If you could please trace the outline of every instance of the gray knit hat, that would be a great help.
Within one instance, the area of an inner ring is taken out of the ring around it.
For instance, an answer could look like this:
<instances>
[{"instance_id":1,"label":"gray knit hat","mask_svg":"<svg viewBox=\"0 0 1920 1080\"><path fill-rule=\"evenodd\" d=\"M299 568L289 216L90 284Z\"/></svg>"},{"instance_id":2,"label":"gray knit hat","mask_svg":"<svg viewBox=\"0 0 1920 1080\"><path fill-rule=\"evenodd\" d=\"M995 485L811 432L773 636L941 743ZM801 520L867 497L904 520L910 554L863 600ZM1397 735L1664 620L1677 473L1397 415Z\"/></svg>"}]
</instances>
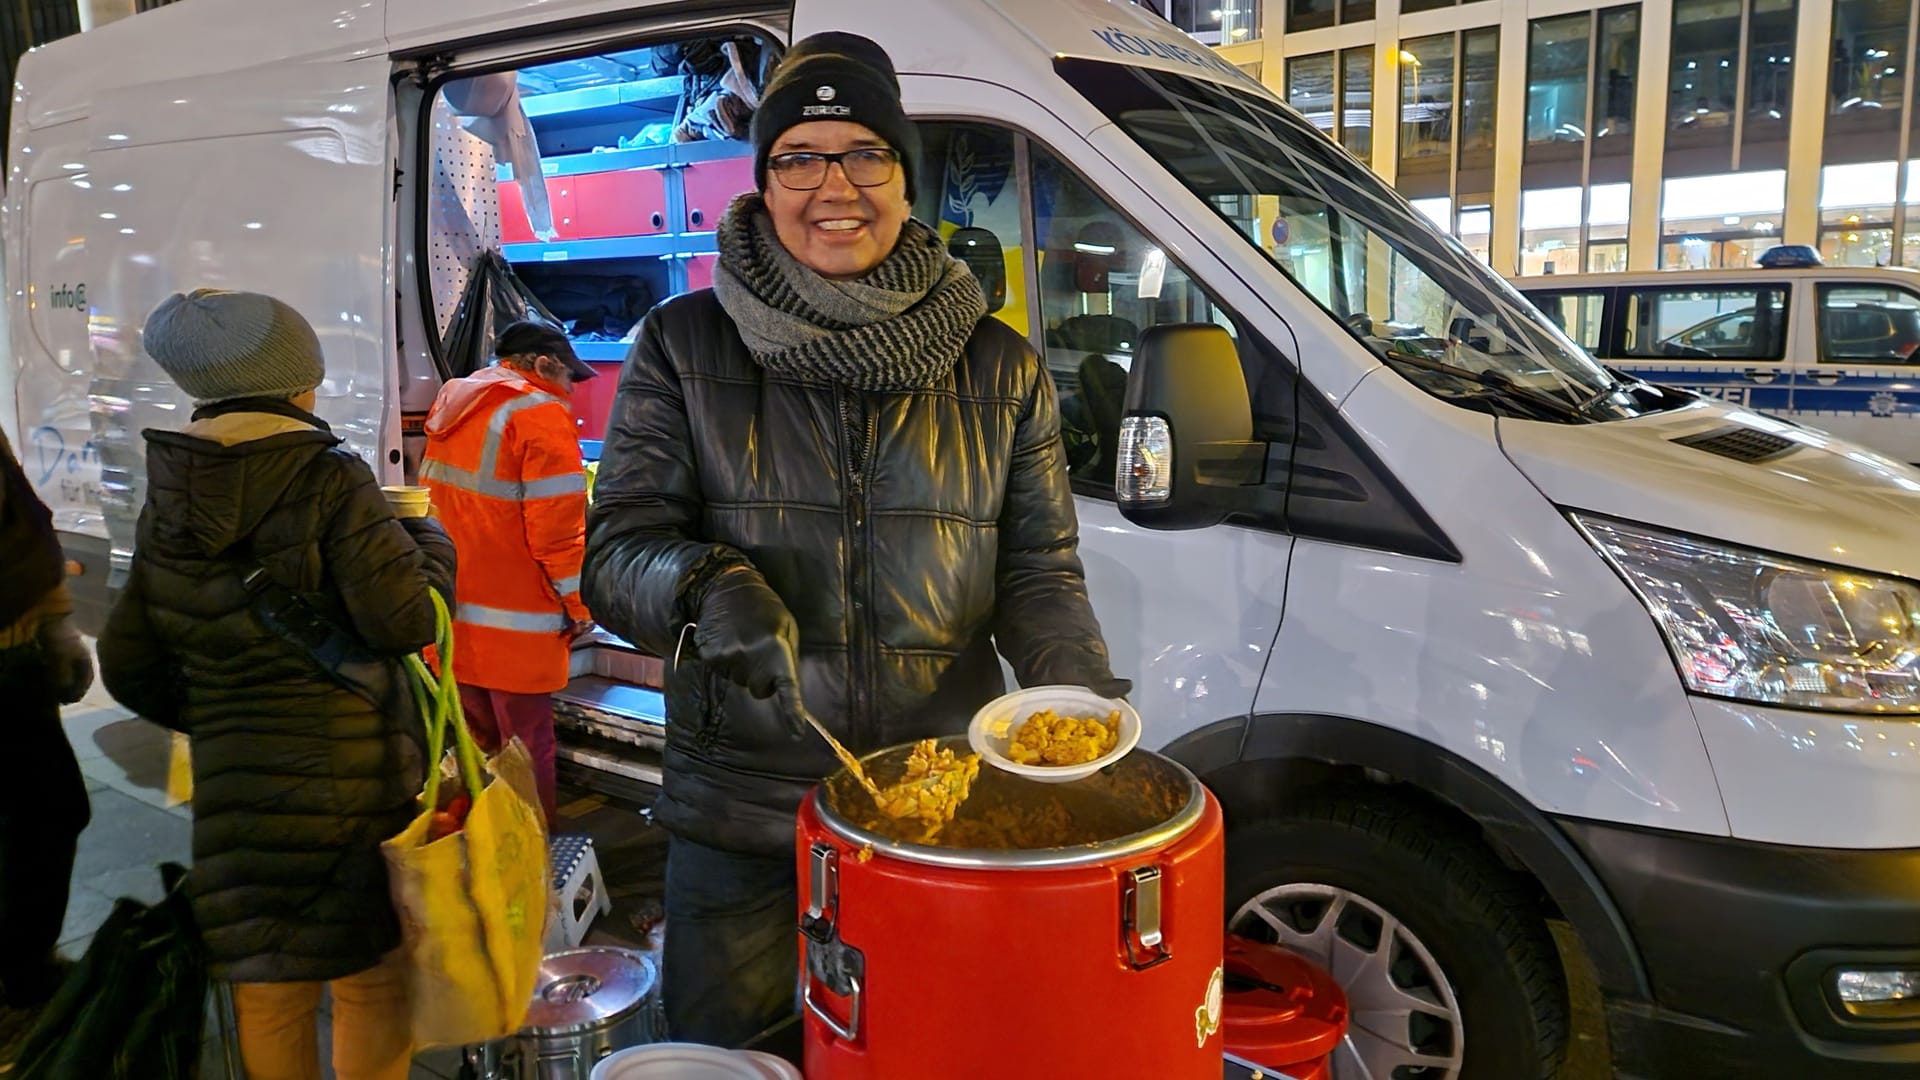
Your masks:
<instances>
[{"instance_id":1,"label":"gray knit hat","mask_svg":"<svg viewBox=\"0 0 1920 1080\"><path fill-rule=\"evenodd\" d=\"M188 294L175 294L160 304L149 317L144 327L144 347L162 369L198 403L212 403L247 397L292 398L315 388L324 380L324 362L317 336L308 322L287 304L263 294L200 288Z\"/></svg>"}]
</instances>

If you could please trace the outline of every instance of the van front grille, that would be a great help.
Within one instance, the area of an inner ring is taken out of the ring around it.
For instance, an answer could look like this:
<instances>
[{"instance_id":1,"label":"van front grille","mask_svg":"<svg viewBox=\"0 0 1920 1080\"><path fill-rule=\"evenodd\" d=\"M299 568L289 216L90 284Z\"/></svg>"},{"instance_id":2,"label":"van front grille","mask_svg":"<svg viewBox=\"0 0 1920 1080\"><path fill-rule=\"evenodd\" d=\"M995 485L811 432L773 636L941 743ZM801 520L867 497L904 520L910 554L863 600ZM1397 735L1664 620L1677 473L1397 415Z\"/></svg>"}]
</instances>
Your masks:
<instances>
[{"instance_id":1,"label":"van front grille","mask_svg":"<svg viewBox=\"0 0 1920 1080\"><path fill-rule=\"evenodd\" d=\"M1800 445L1795 441L1776 434L1743 427L1734 427L1674 439L1673 442L1741 462L1759 462L1783 455Z\"/></svg>"}]
</instances>

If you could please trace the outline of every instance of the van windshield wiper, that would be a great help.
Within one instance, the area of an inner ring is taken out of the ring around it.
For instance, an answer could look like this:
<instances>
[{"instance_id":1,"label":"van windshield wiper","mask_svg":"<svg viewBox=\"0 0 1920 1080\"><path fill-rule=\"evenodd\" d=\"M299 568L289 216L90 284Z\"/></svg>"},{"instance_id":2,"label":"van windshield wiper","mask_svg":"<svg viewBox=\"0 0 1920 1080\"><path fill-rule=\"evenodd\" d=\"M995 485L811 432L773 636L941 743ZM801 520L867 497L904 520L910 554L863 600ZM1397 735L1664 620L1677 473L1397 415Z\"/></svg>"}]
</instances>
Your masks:
<instances>
[{"instance_id":1,"label":"van windshield wiper","mask_svg":"<svg viewBox=\"0 0 1920 1080\"><path fill-rule=\"evenodd\" d=\"M1493 391L1495 396L1510 404L1565 421L1588 421L1585 410L1589 405L1580 405L1530 389L1515 382L1504 373L1490 370L1477 372L1457 365L1415 354L1390 345L1382 354L1388 361L1449 376L1482 389Z\"/></svg>"}]
</instances>

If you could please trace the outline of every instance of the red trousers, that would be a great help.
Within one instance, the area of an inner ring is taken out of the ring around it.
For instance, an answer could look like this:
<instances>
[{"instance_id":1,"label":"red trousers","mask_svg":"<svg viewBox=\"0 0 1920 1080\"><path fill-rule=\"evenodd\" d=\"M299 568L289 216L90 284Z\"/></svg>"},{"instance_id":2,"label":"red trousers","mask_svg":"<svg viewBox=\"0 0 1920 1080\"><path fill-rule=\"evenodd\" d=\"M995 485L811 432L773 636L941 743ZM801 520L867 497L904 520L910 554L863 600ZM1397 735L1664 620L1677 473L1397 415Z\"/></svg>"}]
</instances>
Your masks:
<instances>
[{"instance_id":1,"label":"red trousers","mask_svg":"<svg viewBox=\"0 0 1920 1080\"><path fill-rule=\"evenodd\" d=\"M549 695L512 693L462 685L460 691L462 708L473 736L484 752L491 754L517 735L530 753L542 808L550 829L556 822L556 741L552 702Z\"/></svg>"}]
</instances>

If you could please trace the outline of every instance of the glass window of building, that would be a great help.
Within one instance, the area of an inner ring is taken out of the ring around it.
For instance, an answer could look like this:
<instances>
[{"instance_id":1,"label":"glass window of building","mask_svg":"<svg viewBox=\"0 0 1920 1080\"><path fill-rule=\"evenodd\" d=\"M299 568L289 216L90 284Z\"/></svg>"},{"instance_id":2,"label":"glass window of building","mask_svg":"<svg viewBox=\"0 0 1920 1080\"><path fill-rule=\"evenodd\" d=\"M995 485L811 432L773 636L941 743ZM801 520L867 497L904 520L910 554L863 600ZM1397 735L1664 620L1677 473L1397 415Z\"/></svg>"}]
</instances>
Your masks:
<instances>
[{"instance_id":1,"label":"glass window of building","mask_svg":"<svg viewBox=\"0 0 1920 1080\"><path fill-rule=\"evenodd\" d=\"M1455 233L1464 247L1483 263L1491 264L1492 212L1489 205L1463 206L1458 213Z\"/></svg>"},{"instance_id":2,"label":"glass window of building","mask_svg":"<svg viewBox=\"0 0 1920 1080\"><path fill-rule=\"evenodd\" d=\"M1401 12L1407 13L1438 9L1447 7L1455 6L1456 0L1403 0Z\"/></svg>"},{"instance_id":3,"label":"glass window of building","mask_svg":"<svg viewBox=\"0 0 1920 1080\"><path fill-rule=\"evenodd\" d=\"M1858 266L1890 265L1893 260L1893 222L1898 166L1896 161L1837 164L1822 168L1820 203L1821 215L1820 252L1824 261L1833 265Z\"/></svg>"},{"instance_id":4,"label":"glass window of building","mask_svg":"<svg viewBox=\"0 0 1920 1080\"><path fill-rule=\"evenodd\" d=\"M1627 269L1627 245L1631 198L1631 183L1594 183L1589 190L1586 268L1588 272L1619 272Z\"/></svg>"},{"instance_id":5,"label":"glass window of building","mask_svg":"<svg viewBox=\"0 0 1920 1080\"><path fill-rule=\"evenodd\" d=\"M1292 107L1317 128L1337 138L1335 67L1335 54L1330 52L1292 58L1287 61L1286 101Z\"/></svg>"},{"instance_id":6,"label":"glass window of building","mask_svg":"<svg viewBox=\"0 0 1920 1080\"><path fill-rule=\"evenodd\" d=\"M1444 232L1451 232L1454 226L1452 220L1452 200L1445 196L1425 198L1416 198L1409 200L1411 207Z\"/></svg>"},{"instance_id":7,"label":"glass window of building","mask_svg":"<svg viewBox=\"0 0 1920 1080\"><path fill-rule=\"evenodd\" d=\"M1365 163L1371 156L1372 48L1359 46L1336 53L1329 52L1291 58L1287 62L1286 101L1316 127L1343 144Z\"/></svg>"},{"instance_id":8,"label":"glass window of building","mask_svg":"<svg viewBox=\"0 0 1920 1080\"><path fill-rule=\"evenodd\" d=\"M1835 0L1833 18L1833 33L1828 80L1828 114L1825 126L1823 156L1826 165L1881 161L1893 164L1896 154L1889 152L1899 138L1907 87L1906 60L1909 14L1908 4L1874 0ZM1891 177L1885 198L1879 201L1892 204Z\"/></svg>"},{"instance_id":9,"label":"glass window of building","mask_svg":"<svg viewBox=\"0 0 1920 1080\"><path fill-rule=\"evenodd\" d=\"M1796 46L1797 0L1752 0L1746 39L1747 64L1746 105L1737 170L1785 168L1788 157L1788 137L1793 87L1792 54Z\"/></svg>"},{"instance_id":10,"label":"glass window of building","mask_svg":"<svg viewBox=\"0 0 1920 1080\"><path fill-rule=\"evenodd\" d=\"M1286 15L1286 29L1293 32L1329 27L1335 25L1338 0L1287 0Z\"/></svg>"},{"instance_id":11,"label":"glass window of building","mask_svg":"<svg viewBox=\"0 0 1920 1080\"><path fill-rule=\"evenodd\" d=\"M1458 168L1454 191L1456 201L1469 198L1490 200L1493 188L1493 173L1497 131L1497 87L1499 32L1497 26L1464 31L1461 41Z\"/></svg>"},{"instance_id":12,"label":"glass window of building","mask_svg":"<svg viewBox=\"0 0 1920 1080\"><path fill-rule=\"evenodd\" d=\"M1591 13L1582 13L1533 21L1529 26L1523 183L1529 188L1543 188L1583 183L1589 121L1588 107Z\"/></svg>"},{"instance_id":13,"label":"glass window of building","mask_svg":"<svg viewBox=\"0 0 1920 1080\"><path fill-rule=\"evenodd\" d=\"M1625 268L1627 200L1632 164L1633 101L1639 38L1638 6L1575 13L1535 20L1529 24L1525 136L1522 157L1521 255L1518 272L1528 274L1621 270Z\"/></svg>"},{"instance_id":14,"label":"glass window of building","mask_svg":"<svg viewBox=\"0 0 1920 1080\"><path fill-rule=\"evenodd\" d=\"M1340 126L1339 141L1362 162L1371 163L1372 137L1372 102L1374 50L1370 45L1344 49L1340 54Z\"/></svg>"},{"instance_id":15,"label":"glass window of building","mask_svg":"<svg viewBox=\"0 0 1920 1080\"><path fill-rule=\"evenodd\" d=\"M1665 171L1668 176L1724 173L1733 168L1734 120L1738 104L1741 32L1743 19L1741 0L1674 0Z\"/></svg>"},{"instance_id":16,"label":"glass window of building","mask_svg":"<svg viewBox=\"0 0 1920 1080\"><path fill-rule=\"evenodd\" d=\"M1342 0L1340 7L1340 22L1349 23L1370 20L1375 17L1376 9L1375 0Z\"/></svg>"},{"instance_id":17,"label":"glass window of building","mask_svg":"<svg viewBox=\"0 0 1920 1080\"><path fill-rule=\"evenodd\" d=\"M1782 169L1713 176L1671 177L1664 181L1662 195L1661 268L1701 269L1755 266L1759 255L1778 243L1784 213L1786 172Z\"/></svg>"},{"instance_id":18,"label":"glass window of building","mask_svg":"<svg viewBox=\"0 0 1920 1080\"><path fill-rule=\"evenodd\" d=\"M1404 41L1399 52L1400 74L1400 122L1397 185L1410 198L1449 195L1453 161L1453 132L1456 108L1454 60L1455 34L1446 34Z\"/></svg>"},{"instance_id":19,"label":"glass window of building","mask_svg":"<svg viewBox=\"0 0 1920 1080\"><path fill-rule=\"evenodd\" d=\"M1640 38L1640 9L1636 6L1598 12L1598 34L1594 50L1589 183L1630 180L1633 154L1633 127Z\"/></svg>"},{"instance_id":20,"label":"glass window of building","mask_svg":"<svg viewBox=\"0 0 1920 1080\"><path fill-rule=\"evenodd\" d=\"M1920 268L1920 160L1908 160L1902 194L1905 227L1901 242L1899 265Z\"/></svg>"},{"instance_id":21,"label":"glass window of building","mask_svg":"<svg viewBox=\"0 0 1920 1080\"><path fill-rule=\"evenodd\" d=\"M1523 275L1534 275L1581 272L1582 188L1576 185L1523 191L1521 203L1521 253L1518 271Z\"/></svg>"},{"instance_id":22,"label":"glass window of building","mask_svg":"<svg viewBox=\"0 0 1920 1080\"><path fill-rule=\"evenodd\" d=\"M1400 138L1397 188L1419 207L1435 208L1425 212L1443 229L1455 233L1461 224L1454 217L1454 207L1469 208L1491 205L1497 136L1498 68L1498 27L1489 27L1403 41L1398 54L1400 93Z\"/></svg>"},{"instance_id":23,"label":"glass window of building","mask_svg":"<svg viewBox=\"0 0 1920 1080\"><path fill-rule=\"evenodd\" d=\"M1261 0L1131 0L1136 4L1157 12L1181 29L1207 45L1231 45L1259 38ZM1324 22L1313 24L1320 26L1332 25L1331 14L1335 0L1289 0L1290 29L1309 28L1292 19L1295 8L1323 9L1328 13Z\"/></svg>"}]
</instances>

